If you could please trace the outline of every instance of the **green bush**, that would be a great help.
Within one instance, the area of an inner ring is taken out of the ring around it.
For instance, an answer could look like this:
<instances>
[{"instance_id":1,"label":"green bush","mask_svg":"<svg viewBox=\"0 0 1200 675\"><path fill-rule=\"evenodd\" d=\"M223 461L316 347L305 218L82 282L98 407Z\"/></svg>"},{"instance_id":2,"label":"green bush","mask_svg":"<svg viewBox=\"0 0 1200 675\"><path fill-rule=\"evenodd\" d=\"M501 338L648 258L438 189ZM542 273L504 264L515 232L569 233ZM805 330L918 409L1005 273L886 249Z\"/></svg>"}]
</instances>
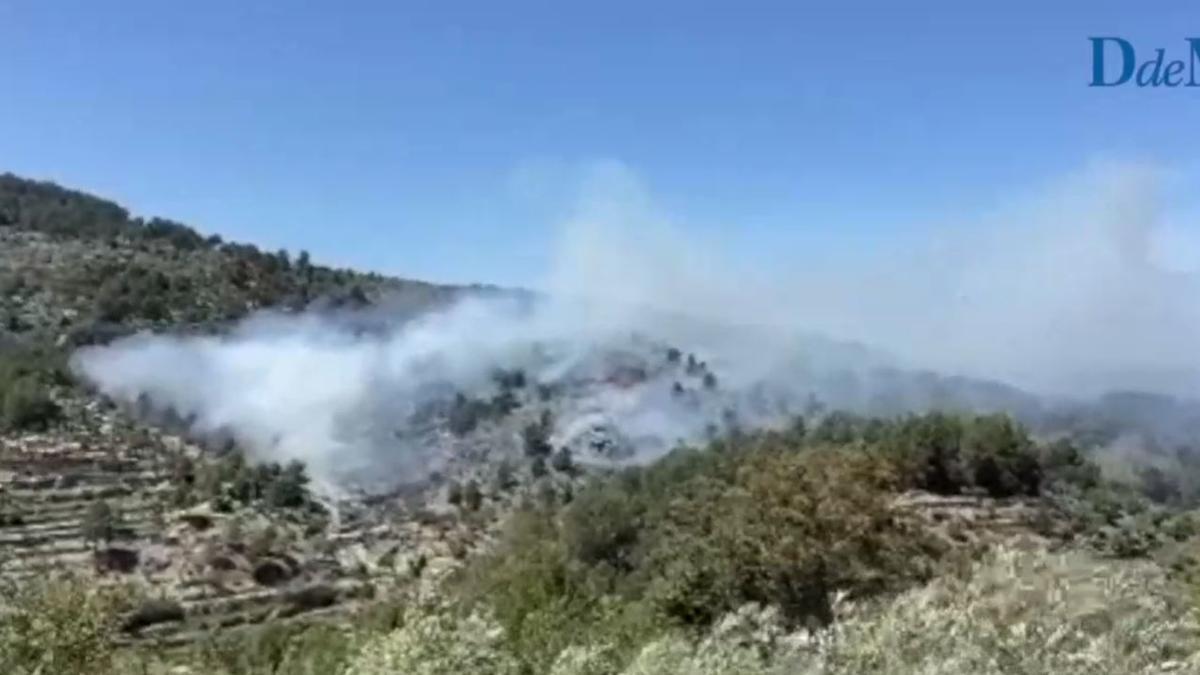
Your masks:
<instances>
[{"instance_id":1,"label":"green bush","mask_svg":"<svg viewBox=\"0 0 1200 675\"><path fill-rule=\"evenodd\" d=\"M0 427L11 430L45 430L55 423L61 416L62 412L58 404L51 399L45 387L31 378L26 377L12 383L0 393Z\"/></svg>"},{"instance_id":2,"label":"green bush","mask_svg":"<svg viewBox=\"0 0 1200 675\"><path fill-rule=\"evenodd\" d=\"M881 455L854 448L807 447L796 436L763 433L701 451L679 450L651 467L629 469L598 479L578 493L568 507L530 505L512 516L498 546L468 569L459 585L468 606L486 606L531 672L546 672L565 649L587 662L591 655L605 662L626 662L646 638L675 626L702 630L725 613L748 602L778 604L788 622L821 625L830 621L832 597L839 592L867 597L926 579L941 551L890 504L898 482L892 463Z\"/></svg>"},{"instance_id":3,"label":"green bush","mask_svg":"<svg viewBox=\"0 0 1200 675\"><path fill-rule=\"evenodd\" d=\"M107 543L116 537L120 528L121 518L115 509L107 502L103 500L98 500L90 503L81 524L80 533L85 541L93 543Z\"/></svg>"},{"instance_id":4,"label":"green bush","mask_svg":"<svg viewBox=\"0 0 1200 675\"><path fill-rule=\"evenodd\" d=\"M44 430L56 422L61 416L62 410L50 396L50 387L57 385L64 385L70 382L63 355L58 350L24 345L12 345L0 344L0 430Z\"/></svg>"},{"instance_id":5,"label":"green bush","mask_svg":"<svg viewBox=\"0 0 1200 675\"><path fill-rule=\"evenodd\" d=\"M268 504L277 508L298 508L304 506L308 499L308 492L307 487L310 481L304 463L297 461L292 461L273 476L265 492L265 498Z\"/></svg>"},{"instance_id":6,"label":"green bush","mask_svg":"<svg viewBox=\"0 0 1200 675\"><path fill-rule=\"evenodd\" d=\"M879 426L863 425L860 429L871 428L872 443L876 444L898 463L903 481L909 486L939 494L956 494L969 489L979 489L994 497L1033 496L1040 494L1045 473L1042 454L1022 427L1006 415L962 416L940 413L922 414ZM1063 464L1055 468L1065 469L1072 458L1061 455L1052 458ZM1057 476L1063 479L1084 479L1083 473L1073 477L1061 471ZM845 430L839 437L844 439L850 432Z\"/></svg>"},{"instance_id":7,"label":"green bush","mask_svg":"<svg viewBox=\"0 0 1200 675\"><path fill-rule=\"evenodd\" d=\"M1008 416L1002 415L976 417L964 430L963 443L963 452L967 459L974 484L988 492L992 497L1004 497L1016 495L1039 495L1043 471L1034 445L1024 430Z\"/></svg>"},{"instance_id":8,"label":"green bush","mask_svg":"<svg viewBox=\"0 0 1200 675\"><path fill-rule=\"evenodd\" d=\"M581 492L563 514L560 537L569 556L587 565L604 565L614 570L629 571L633 566L634 547L638 544L642 529L641 517L643 505L613 480Z\"/></svg>"},{"instance_id":9,"label":"green bush","mask_svg":"<svg viewBox=\"0 0 1200 675\"><path fill-rule=\"evenodd\" d=\"M860 451L816 448L797 454L786 440L767 437L741 463L731 485L700 481L672 500L669 507L653 517L655 522L644 557L651 577L646 593L665 614L685 623L704 624L748 601L778 605L789 620L823 624L831 620L830 603L835 591L867 596L927 577L937 548L891 506L891 495L897 484L891 465L873 455Z\"/></svg>"},{"instance_id":10,"label":"green bush","mask_svg":"<svg viewBox=\"0 0 1200 675\"><path fill-rule=\"evenodd\" d=\"M113 654L113 639L119 628L119 613L127 607L127 596L119 591L99 588L84 579L73 577L48 579L32 577L17 584L0 585L0 612L4 613L0 625L0 671L9 675L89 675L109 672Z\"/></svg>"},{"instance_id":11,"label":"green bush","mask_svg":"<svg viewBox=\"0 0 1200 675\"><path fill-rule=\"evenodd\" d=\"M345 669L344 675L458 675L464 673L483 675L522 675L518 659L504 648L502 629L488 617L476 614L464 616L448 611L434 611L412 610L405 616L403 625L391 633L374 639L367 643Z\"/></svg>"}]
</instances>

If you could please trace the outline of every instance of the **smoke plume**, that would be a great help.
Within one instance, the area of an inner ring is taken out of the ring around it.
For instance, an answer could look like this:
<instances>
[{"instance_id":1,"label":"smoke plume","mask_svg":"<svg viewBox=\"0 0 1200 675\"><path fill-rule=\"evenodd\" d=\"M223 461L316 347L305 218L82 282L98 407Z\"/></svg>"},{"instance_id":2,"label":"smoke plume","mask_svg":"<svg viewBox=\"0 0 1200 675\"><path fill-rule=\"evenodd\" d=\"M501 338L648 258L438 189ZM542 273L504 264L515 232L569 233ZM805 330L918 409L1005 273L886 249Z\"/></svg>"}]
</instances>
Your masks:
<instances>
[{"instance_id":1,"label":"smoke plume","mask_svg":"<svg viewBox=\"0 0 1200 675\"><path fill-rule=\"evenodd\" d=\"M468 297L416 318L383 317L367 331L359 318L321 313L257 315L220 337L137 336L77 353L76 368L114 399L146 401L186 416L198 432L231 433L262 459L302 459L329 481L354 473L377 473L381 465L399 480L422 475L443 462L437 433L410 433L403 422L456 393L482 395L493 390L496 369L520 369L537 385L568 391L555 410L554 442L565 443L598 427L632 440L635 460L650 458L680 441L697 441L717 423L778 424L817 397L833 405L884 413L948 405L972 408L1038 407L1038 401L1007 384L1054 397L1089 396L1111 389L1133 388L1195 396L1200 315L1195 272L1166 268L1163 225L1179 219L1169 208L1172 178L1142 166L1097 165L987 216L884 238L886 249L822 260L820 251L807 251L783 272L731 256L661 213L629 170L609 163L591 172L536 299L513 296ZM694 382L682 396L679 371L662 365L671 346L692 355L720 384ZM637 381L613 385L610 374L626 365Z\"/></svg>"}]
</instances>

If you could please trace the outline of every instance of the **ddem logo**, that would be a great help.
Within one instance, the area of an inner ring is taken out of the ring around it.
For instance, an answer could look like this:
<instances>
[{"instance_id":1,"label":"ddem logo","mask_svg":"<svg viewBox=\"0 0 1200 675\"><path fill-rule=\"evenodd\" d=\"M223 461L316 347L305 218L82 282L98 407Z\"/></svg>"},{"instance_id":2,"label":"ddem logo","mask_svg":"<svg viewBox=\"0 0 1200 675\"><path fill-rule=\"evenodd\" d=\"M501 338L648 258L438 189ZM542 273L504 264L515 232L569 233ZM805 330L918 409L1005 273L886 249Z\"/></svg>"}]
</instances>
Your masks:
<instances>
[{"instance_id":1,"label":"ddem logo","mask_svg":"<svg viewBox=\"0 0 1200 675\"><path fill-rule=\"evenodd\" d=\"M1123 85L1131 81L1139 87L1200 87L1200 38L1186 38L1188 59L1167 60L1165 48L1154 49L1154 57L1139 63L1134 47L1129 41L1118 37L1089 37L1092 47L1092 77L1089 87L1113 87Z\"/></svg>"}]
</instances>

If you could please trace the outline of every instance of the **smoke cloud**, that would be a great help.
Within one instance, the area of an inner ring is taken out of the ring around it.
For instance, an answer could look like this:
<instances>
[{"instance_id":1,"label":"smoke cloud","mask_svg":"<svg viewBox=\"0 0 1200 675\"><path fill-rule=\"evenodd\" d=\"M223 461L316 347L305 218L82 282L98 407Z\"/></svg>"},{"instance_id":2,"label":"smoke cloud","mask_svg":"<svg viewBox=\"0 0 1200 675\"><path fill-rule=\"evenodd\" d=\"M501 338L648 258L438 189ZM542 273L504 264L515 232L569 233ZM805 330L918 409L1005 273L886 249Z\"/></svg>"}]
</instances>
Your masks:
<instances>
[{"instance_id":1,"label":"smoke cloud","mask_svg":"<svg viewBox=\"0 0 1200 675\"><path fill-rule=\"evenodd\" d=\"M905 366L1000 380L1052 395L1092 395L1108 389L1141 388L1195 396L1197 359L1192 346L1200 335L1197 258L1179 254L1200 241L1194 222L1167 207L1187 178L1144 165L1097 163L990 213L904 233L880 232L857 253L823 261L824 251L797 251L795 265L784 273L763 273L756 262L719 257L646 209L647 197L626 179L601 178L616 193L633 191L633 197L600 199L570 226L550 288L633 305L653 305L727 325L758 326L782 335L813 333L867 345Z\"/></svg>"},{"instance_id":2,"label":"smoke cloud","mask_svg":"<svg viewBox=\"0 0 1200 675\"><path fill-rule=\"evenodd\" d=\"M368 331L359 318L319 313L258 315L220 337L137 336L77 353L75 367L109 396L175 410L202 433L231 433L262 459L302 459L331 484L348 475L378 475L380 465L398 481L423 475L445 462L445 435L412 427L420 412L461 392L482 396L494 390L497 368L526 371L532 383L567 391L555 405L554 443L569 443L600 428L629 440L639 461L711 432L714 423L777 424L804 407L813 394L834 405L886 413L945 405L978 408L1037 406L1037 401L1016 390L957 377L985 378L1050 396L1090 396L1111 389L1133 388L1195 396L1200 318L1196 273L1170 254L1191 237L1168 208L1174 178L1152 167L1098 164L986 217L885 238L887 249L823 260L811 251L784 273L729 255L660 212L633 173L617 163L591 169L536 298L498 295L468 298L413 319L375 315ZM720 381L715 388L694 381L681 396L681 365L663 366L669 345L695 355ZM623 370L638 377L614 385L611 374Z\"/></svg>"}]
</instances>

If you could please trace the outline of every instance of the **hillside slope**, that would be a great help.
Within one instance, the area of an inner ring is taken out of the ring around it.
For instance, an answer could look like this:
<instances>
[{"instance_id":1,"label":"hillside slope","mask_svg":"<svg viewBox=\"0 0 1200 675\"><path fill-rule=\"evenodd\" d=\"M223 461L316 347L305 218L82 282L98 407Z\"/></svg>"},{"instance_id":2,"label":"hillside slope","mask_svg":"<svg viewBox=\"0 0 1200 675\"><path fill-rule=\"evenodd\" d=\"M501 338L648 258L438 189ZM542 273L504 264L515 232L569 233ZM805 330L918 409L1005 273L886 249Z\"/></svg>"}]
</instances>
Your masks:
<instances>
[{"instance_id":1,"label":"hillside slope","mask_svg":"<svg viewBox=\"0 0 1200 675\"><path fill-rule=\"evenodd\" d=\"M1164 464L1147 469L1120 455L1118 471L1102 472L1090 452L1160 425L1163 410L1171 411L1176 440L1194 443L1192 408L1169 399L1127 393L1072 407L1042 408L1038 399L1004 385L894 369L830 372L821 386L831 399L795 396L809 386L737 389L722 370L687 350L637 333L558 352L521 331L486 359L468 385L434 374L414 397L404 383L370 381L371 400L352 395L338 421L370 441L356 463L333 447L331 465L356 471L342 491L317 490L314 463L264 461L233 429L196 430L195 411L135 389L103 396L68 366L68 358L136 331L224 336L166 343L230 343L235 322L257 311L337 317L335 338L369 350L368 375L397 352L392 320L491 289L448 287L321 267L307 258L207 238L175 222L134 218L115 203L5 174L0 185L0 671L22 674L217 673L221 675L459 673L584 675L655 674L1037 672L1200 673L1200 647L1189 594L1200 584L1200 463L1189 447L1157 447ZM1004 411L1035 419L1045 427L1032 434ZM496 315L486 311L466 332L492 329ZM176 377L177 393L206 385ZM680 419L690 420L690 436L672 436ZM929 650L930 630L947 643ZM274 411L250 406L249 420ZM802 368L776 378L811 377Z\"/></svg>"},{"instance_id":2,"label":"hillside slope","mask_svg":"<svg viewBox=\"0 0 1200 675\"><path fill-rule=\"evenodd\" d=\"M140 328L202 326L235 320L261 308L299 309L315 303L361 303L384 294L403 299L416 309L447 300L461 289L325 267L311 262L307 253L265 252L252 245L223 242L219 236L205 237L185 225L158 218L146 220L132 216L117 204L83 193L3 173L0 184L0 337L56 340L68 337L77 344Z\"/></svg>"}]
</instances>

